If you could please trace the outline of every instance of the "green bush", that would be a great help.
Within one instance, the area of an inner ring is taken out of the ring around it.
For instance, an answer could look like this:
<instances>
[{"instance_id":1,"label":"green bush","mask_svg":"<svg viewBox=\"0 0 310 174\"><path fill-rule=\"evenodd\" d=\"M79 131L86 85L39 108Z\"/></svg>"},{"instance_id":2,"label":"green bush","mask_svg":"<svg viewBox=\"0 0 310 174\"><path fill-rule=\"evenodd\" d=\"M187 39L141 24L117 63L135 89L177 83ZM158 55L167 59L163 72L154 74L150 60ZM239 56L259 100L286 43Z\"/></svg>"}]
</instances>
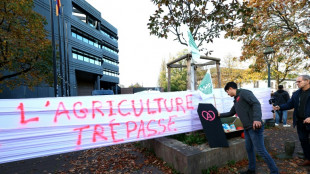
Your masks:
<instances>
[{"instance_id":1,"label":"green bush","mask_svg":"<svg viewBox=\"0 0 310 174\"><path fill-rule=\"evenodd\" d=\"M191 146L194 145L199 145L207 142L205 135L202 131L198 131L196 132L188 133L184 133L170 136L170 137L178 140L179 141L183 142L184 144L191 145Z\"/></svg>"}]
</instances>

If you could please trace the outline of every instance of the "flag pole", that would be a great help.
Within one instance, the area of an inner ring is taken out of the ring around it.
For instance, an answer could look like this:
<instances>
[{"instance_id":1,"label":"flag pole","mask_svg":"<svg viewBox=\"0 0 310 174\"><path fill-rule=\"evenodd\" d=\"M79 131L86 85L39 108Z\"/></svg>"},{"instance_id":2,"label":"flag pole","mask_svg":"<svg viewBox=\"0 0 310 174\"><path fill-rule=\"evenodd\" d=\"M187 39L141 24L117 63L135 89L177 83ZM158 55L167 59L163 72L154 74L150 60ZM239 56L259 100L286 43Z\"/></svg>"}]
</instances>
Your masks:
<instances>
[{"instance_id":1,"label":"flag pole","mask_svg":"<svg viewBox=\"0 0 310 174\"><path fill-rule=\"evenodd\" d=\"M57 75L56 60L56 56L55 39L54 29L53 8L53 0L50 0L50 9L51 23L51 27L52 41L53 63L53 68L54 84L54 96L56 97L58 96L57 83Z\"/></svg>"},{"instance_id":2,"label":"flag pole","mask_svg":"<svg viewBox=\"0 0 310 174\"><path fill-rule=\"evenodd\" d=\"M59 44L59 48L60 64L60 69L61 85L61 96L63 96L64 88L63 90L64 84L63 71L63 67L62 63L63 65L62 54L62 50L61 37L60 22L59 17L60 19L60 15L58 15L58 30L59 38L58 36L59 40L58 38Z\"/></svg>"},{"instance_id":3,"label":"flag pole","mask_svg":"<svg viewBox=\"0 0 310 174\"><path fill-rule=\"evenodd\" d=\"M67 63L66 48L66 42L65 38L66 40L65 29L65 19L64 19L65 17L63 8L65 7L63 6L61 6L62 14L62 21L63 35L63 39L64 55L64 80L65 84L64 88L65 88L64 92L64 96L68 96L67 77Z\"/></svg>"},{"instance_id":4,"label":"flag pole","mask_svg":"<svg viewBox=\"0 0 310 174\"><path fill-rule=\"evenodd\" d=\"M70 83L70 67L69 54L68 49L66 50L67 52L66 51L67 57L67 67L68 75L67 73L68 77L67 79L68 81L68 96L71 96L71 90L70 86L71 88ZM67 48L69 47L68 44L68 33L67 22L66 24L66 36L67 44Z\"/></svg>"}]
</instances>

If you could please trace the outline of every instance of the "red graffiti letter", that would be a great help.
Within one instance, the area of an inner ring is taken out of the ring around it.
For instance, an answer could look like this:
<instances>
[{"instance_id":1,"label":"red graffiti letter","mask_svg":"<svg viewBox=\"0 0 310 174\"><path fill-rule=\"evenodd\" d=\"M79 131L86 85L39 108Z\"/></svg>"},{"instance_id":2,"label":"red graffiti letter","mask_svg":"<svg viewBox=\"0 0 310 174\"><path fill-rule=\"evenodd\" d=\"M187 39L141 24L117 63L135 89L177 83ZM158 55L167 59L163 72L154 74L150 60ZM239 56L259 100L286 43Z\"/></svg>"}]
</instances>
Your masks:
<instances>
[{"instance_id":1,"label":"red graffiti letter","mask_svg":"<svg viewBox=\"0 0 310 174\"><path fill-rule=\"evenodd\" d=\"M150 134L152 133L148 134L148 137L153 136L157 134L157 130L153 129L149 129L151 128L149 127L151 123L151 122L155 122L155 120L150 120L147 125L147 130L154 133Z\"/></svg>"},{"instance_id":2,"label":"red graffiti letter","mask_svg":"<svg viewBox=\"0 0 310 174\"><path fill-rule=\"evenodd\" d=\"M21 110L21 119L20 123L23 124L27 124L28 122L35 121L35 122L39 121L39 117L29 118L31 119L25 120L25 115L23 103L19 103L21 104L16 108Z\"/></svg>"},{"instance_id":3,"label":"red graffiti letter","mask_svg":"<svg viewBox=\"0 0 310 174\"><path fill-rule=\"evenodd\" d=\"M113 106L112 102L114 101L107 101L108 104L109 102L110 110L109 116L117 115L115 114L117 113L113 113Z\"/></svg>"},{"instance_id":4,"label":"red graffiti letter","mask_svg":"<svg viewBox=\"0 0 310 174\"><path fill-rule=\"evenodd\" d=\"M166 98L164 101L166 111L168 112L172 112L173 108L173 99L170 100L171 104L171 108L169 110L167 107L167 102L166 104L167 100Z\"/></svg>"},{"instance_id":5,"label":"red graffiti letter","mask_svg":"<svg viewBox=\"0 0 310 174\"><path fill-rule=\"evenodd\" d=\"M188 94L190 95L186 95L186 103L187 109L193 110L194 108L192 105L192 94ZM190 105L189 106L189 104L190 104Z\"/></svg>"},{"instance_id":6,"label":"red graffiti letter","mask_svg":"<svg viewBox=\"0 0 310 174\"><path fill-rule=\"evenodd\" d=\"M135 102L134 100L130 101L132 102L132 106L134 113L134 115L138 117L139 116L142 114L143 110L143 103L141 98L140 101L140 106L141 104L140 112L138 113L136 113Z\"/></svg>"},{"instance_id":7,"label":"red graffiti letter","mask_svg":"<svg viewBox=\"0 0 310 174\"><path fill-rule=\"evenodd\" d=\"M138 132L138 134L137 138L141 137L140 136L140 132L142 131L143 133L143 137L146 137L145 133L144 124L143 120L141 120L140 125Z\"/></svg>"},{"instance_id":8,"label":"red graffiti letter","mask_svg":"<svg viewBox=\"0 0 310 174\"><path fill-rule=\"evenodd\" d=\"M92 117L94 120L95 116L95 111L97 111L102 115L100 116L104 116L104 113L99 109L102 108L102 103L99 101L92 101ZM99 106L95 106L96 103L99 103L101 105Z\"/></svg>"},{"instance_id":9,"label":"red graffiti letter","mask_svg":"<svg viewBox=\"0 0 310 174\"><path fill-rule=\"evenodd\" d=\"M115 137L115 133L116 135L117 131L114 131L114 126L117 126L121 124L119 123L114 123L112 122L116 119L112 119L114 120L111 120L109 125L111 129L111 133L113 141L113 142L117 143L118 142L124 141L124 139L120 139L116 140Z\"/></svg>"},{"instance_id":10,"label":"red graffiti letter","mask_svg":"<svg viewBox=\"0 0 310 174\"><path fill-rule=\"evenodd\" d=\"M78 104L82 106L82 102L76 102L75 104L74 102L73 108L73 112L76 117L80 119L82 119L86 118L88 112L89 111L85 108L79 110L82 115L81 116L77 114L76 109L76 105Z\"/></svg>"},{"instance_id":11,"label":"red graffiti letter","mask_svg":"<svg viewBox=\"0 0 310 174\"><path fill-rule=\"evenodd\" d=\"M82 135L82 133L83 129L87 129L91 127L88 125L80 128L77 128L73 129L74 131L79 130L78 140L77 141L77 145L81 145Z\"/></svg>"},{"instance_id":12,"label":"red graffiti letter","mask_svg":"<svg viewBox=\"0 0 310 174\"><path fill-rule=\"evenodd\" d=\"M166 126L161 124L161 121L164 121L164 119L159 119L158 124L160 127L163 127L163 131L158 133L161 134L165 132L166 130Z\"/></svg>"},{"instance_id":13,"label":"red graffiti letter","mask_svg":"<svg viewBox=\"0 0 310 174\"><path fill-rule=\"evenodd\" d=\"M151 111L150 108L149 103L149 99L147 99L147 108L148 114L155 114L157 112L155 110Z\"/></svg>"},{"instance_id":14,"label":"red graffiti letter","mask_svg":"<svg viewBox=\"0 0 310 174\"><path fill-rule=\"evenodd\" d=\"M125 113L125 114L121 112L121 107L120 107L123 102L128 101L126 100L122 100L118 105L118 111L120 115L125 116L130 115L130 112Z\"/></svg>"},{"instance_id":15,"label":"red graffiti letter","mask_svg":"<svg viewBox=\"0 0 310 174\"><path fill-rule=\"evenodd\" d=\"M175 124L175 122L172 122L172 118L174 117L178 117L175 115L171 116L170 115L169 120L167 126L169 131L173 130L169 127L173 124ZM176 131L178 129L174 128L173 131Z\"/></svg>"},{"instance_id":16,"label":"red graffiti letter","mask_svg":"<svg viewBox=\"0 0 310 174\"><path fill-rule=\"evenodd\" d=\"M162 99L163 101L163 98L157 98L153 100L156 101L157 101L158 107L158 112L161 113L161 104L160 103Z\"/></svg>"},{"instance_id":17,"label":"red graffiti letter","mask_svg":"<svg viewBox=\"0 0 310 174\"><path fill-rule=\"evenodd\" d=\"M95 125L94 131L93 134L93 140L91 141L96 142L97 141L96 136L98 136L105 140L109 139L108 138L104 136L104 127L103 127L99 125ZM96 129L100 128L101 129L100 132Z\"/></svg>"},{"instance_id":18,"label":"red graffiti letter","mask_svg":"<svg viewBox=\"0 0 310 174\"><path fill-rule=\"evenodd\" d=\"M182 108L182 109L185 114L185 110L183 106L182 107L183 101L183 99L179 97L178 97L175 99L176 103L177 111L179 111L179 107Z\"/></svg>"},{"instance_id":19,"label":"red graffiti letter","mask_svg":"<svg viewBox=\"0 0 310 174\"><path fill-rule=\"evenodd\" d=\"M54 119L55 124L57 121L57 117L61 115L62 114L66 114L68 119L69 120L70 120L69 111L65 109L65 107L63 103L64 102L60 102L57 109ZM60 112L59 109L60 111L60 107L64 108L62 109L64 110Z\"/></svg>"},{"instance_id":20,"label":"red graffiti letter","mask_svg":"<svg viewBox=\"0 0 310 174\"><path fill-rule=\"evenodd\" d=\"M137 124L133 121L128 121L127 123L126 121L127 133L127 138L130 138L130 133L136 130L137 128ZM134 128L133 129L129 129L129 124L130 122L134 124Z\"/></svg>"}]
</instances>

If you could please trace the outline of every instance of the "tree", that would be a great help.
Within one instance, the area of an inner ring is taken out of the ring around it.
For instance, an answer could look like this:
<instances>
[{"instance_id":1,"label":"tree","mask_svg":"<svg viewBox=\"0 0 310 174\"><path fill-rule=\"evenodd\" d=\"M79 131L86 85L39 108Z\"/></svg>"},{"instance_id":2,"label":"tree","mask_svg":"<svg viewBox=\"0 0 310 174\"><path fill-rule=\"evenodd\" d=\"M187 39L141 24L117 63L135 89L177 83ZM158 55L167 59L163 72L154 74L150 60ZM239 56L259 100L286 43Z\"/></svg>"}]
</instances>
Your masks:
<instances>
[{"instance_id":1,"label":"tree","mask_svg":"<svg viewBox=\"0 0 310 174\"><path fill-rule=\"evenodd\" d=\"M52 82L52 61L51 54L52 52L51 43L47 38L47 31L43 28L47 21L41 15L33 11L33 7L34 5L32 0L2 0L0 4L1 7L0 14L0 83L10 87L16 87L20 85L26 85L30 87L40 84L43 82L50 83Z\"/></svg>"},{"instance_id":2,"label":"tree","mask_svg":"<svg viewBox=\"0 0 310 174\"><path fill-rule=\"evenodd\" d=\"M135 88L144 87L141 85L137 82L138 83L132 84L128 87L130 88Z\"/></svg>"},{"instance_id":3,"label":"tree","mask_svg":"<svg viewBox=\"0 0 310 174\"><path fill-rule=\"evenodd\" d=\"M232 26L230 22L225 22L225 20L231 20L235 10L239 5L238 0L230 0L232 1L224 0L172 0L151 0L158 8L152 16L150 16L149 23L147 24L150 31L150 34L158 36L160 38L167 38L169 33L173 34L176 40L180 43L187 46L187 42L184 36L184 31L181 31L181 27L184 25L188 26L193 36L194 40L198 41L197 47L202 50L206 48L201 48L206 41L206 43L213 42L213 38L219 38L220 34L220 31L228 29ZM208 51L206 54L210 54L212 52Z\"/></svg>"},{"instance_id":4,"label":"tree","mask_svg":"<svg viewBox=\"0 0 310 174\"><path fill-rule=\"evenodd\" d=\"M163 91L167 91L167 84L168 86L167 77L167 67L166 62L163 58L162 62L159 76L158 81L158 86L162 87L165 90Z\"/></svg>"},{"instance_id":5,"label":"tree","mask_svg":"<svg viewBox=\"0 0 310 174\"><path fill-rule=\"evenodd\" d=\"M272 46L275 51L275 55L271 63L271 73L272 77L276 78L278 84L287 78L288 74L296 72L296 70L301 69L307 70L310 66L309 62L310 54L310 22L309 18L310 14L310 1L306 0L295 1L289 0L280 0L268 1L253 0L249 1L244 1L244 2L237 11L235 21L231 23L234 27L232 29L228 29L226 36L244 42L243 50L241 60L246 60L255 57L256 61L252 68L257 72L266 68L266 64L263 52L267 46Z\"/></svg>"},{"instance_id":6,"label":"tree","mask_svg":"<svg viewBox=\"0 0 310 174\"><path fill-rule=\"evenodd\" d=\"M185 68L171 68L171 83L170 81L171 87L171 91L185 91L187 88L187 69ZM166 90L167 92L167 72L167 67L165 61L163 61L161 67L161 69L158 81L159 86L163 88L165 92ZM183 55L187 53L187 49L181 50L183 51L178 52L176 57L171 57L169 60L169 62L178 58ZM184 58L183 60L178 62L178 64L182 65L186 65L186 61Z\"/></svg>"}]
</instances>

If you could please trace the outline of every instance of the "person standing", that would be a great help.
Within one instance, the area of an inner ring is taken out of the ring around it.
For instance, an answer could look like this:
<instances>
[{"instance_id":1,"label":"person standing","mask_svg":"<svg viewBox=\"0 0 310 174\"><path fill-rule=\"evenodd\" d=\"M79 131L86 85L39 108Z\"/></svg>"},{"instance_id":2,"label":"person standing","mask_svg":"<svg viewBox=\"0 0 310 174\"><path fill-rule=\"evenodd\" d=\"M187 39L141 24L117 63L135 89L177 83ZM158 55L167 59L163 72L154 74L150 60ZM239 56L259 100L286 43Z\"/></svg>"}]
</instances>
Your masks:
<instances>
[{"instance_id":1,"label":"person standing","mask_svg":"<svg viewBox=\"0 0 310 174\"><path fill-rule=\"evenodd\" d=\"M237 84L234 82L228 82L225 86L224 90L230 97L234 97L234 104L230 111L226 113L219 114L218 116L223 117L229 117L237 114L241 121L243 125L244 129L245 141L245 145L248 157L249 162L248 169L245 173L251 174L255 174L256 164L255 149L257 152L264 160L267 164L270 170L270 173L275 174L279 174L278 169L274 161L269 154L266 149L264 143L264 139L263 135L264 127L262 123L262 119L261 104L251 91L244 89L237 89Z\"/></svg>"},{"instance_id":2,"label":"person standing","mask_svg":"<svg viewBox=\"0 0 310 174\"><path fill-rule=\"evenodd\" d=\"M299 164L301 166L310 166L310 145L309 141L310 127L310 76L308 75L301 75L296 79L296 83L299 89L295 92L293 94L290 100L286 103L281 105L273 106L274 111L275 110L288 110L294 108L293 117L293 127L297 126L297 131L303 152L305 157L305 161L304 162Z\"/></svg>"},{"instance_id":3,"label":"person standing","mask_svg":"<svg viewBox=\"0 0 310 174\"><path fill-rule=\"evenodd\" d=\"M278 89L273 95L275 101L274 105L279 105L287 103L287 102L290 98L288 92L284 90L283 89L283 85L279 85L278 88ZM279 110L275 112L276 121L275 126L279 126L280 120L281 120L281 116L282 114L283 126L284 127L290 127L289 123L288 125L287 122L287 110Z\"/></svg>"}]
</instances>

